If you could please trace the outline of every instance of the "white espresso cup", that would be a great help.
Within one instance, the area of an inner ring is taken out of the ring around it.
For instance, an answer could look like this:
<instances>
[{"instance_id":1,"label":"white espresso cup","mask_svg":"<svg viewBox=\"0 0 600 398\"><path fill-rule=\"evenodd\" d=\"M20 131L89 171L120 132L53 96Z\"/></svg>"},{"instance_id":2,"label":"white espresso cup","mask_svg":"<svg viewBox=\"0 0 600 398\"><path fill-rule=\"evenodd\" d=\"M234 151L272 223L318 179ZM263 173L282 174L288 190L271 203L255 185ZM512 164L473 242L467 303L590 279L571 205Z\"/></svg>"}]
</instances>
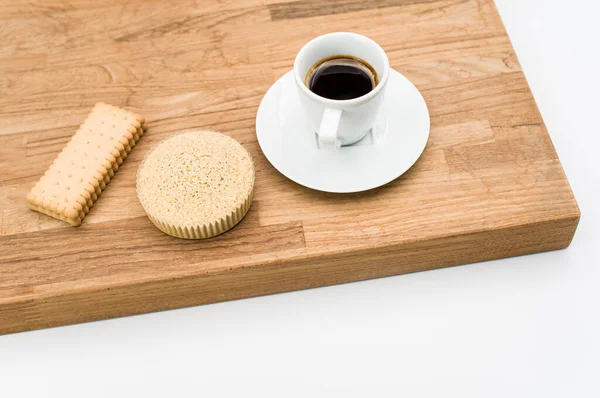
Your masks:
<instances>
[{"instance_id":1,"label":"white espresso cup","mask_svg":"<svg viewBox=\"0 0 600 398\"><path fill-rule=\"evenodd\" d=\"M338 148L342 146L354 144L362 139L376 123L378 116L389 74L389 63L386 53L376 42L364 36L355 33L343 32L337 32L320 36L310 41L301 48L295 59L293 71L301 102L310 126L318 135L320 147ZM371 91L357 98L342 100L336 100L323 97L312 92L306 84L307 74L318 62L336 56L349 56L363 60L373 68L377 75L378 83Z\"/></svg>"}]
</instances>

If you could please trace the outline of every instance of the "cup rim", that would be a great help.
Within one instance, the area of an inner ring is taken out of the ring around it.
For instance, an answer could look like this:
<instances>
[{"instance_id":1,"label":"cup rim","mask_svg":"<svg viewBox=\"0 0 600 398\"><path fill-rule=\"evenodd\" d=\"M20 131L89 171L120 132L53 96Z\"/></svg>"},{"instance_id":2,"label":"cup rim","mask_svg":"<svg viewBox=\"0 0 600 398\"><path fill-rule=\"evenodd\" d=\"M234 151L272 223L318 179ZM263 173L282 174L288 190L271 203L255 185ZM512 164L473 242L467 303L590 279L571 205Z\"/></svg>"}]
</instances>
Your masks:
<instances>
[{"instance_id":1,"label":"cup rim","mask_svg":"<svg viewBox=\"0 0 600 398\"><path fill-rule=\"evenodd\" d=\"M314 38L305 44L298 53L295 58L293 70L296 83L304 94L316 101L328 105L353 105L367 102L378 95L383 89L388 79L390 66L388 56L378 43L366 36L357 33L349 32L334 32L322 35ZM367 40L375 46L384 60L384 70L376 87L368 93L362 96L355 98L343 100L336 100L323 97L318 95L311 91L304 83L304 77L300 76L299 65L299 61L306 51L308 51L308 47L315 44L315 42L322 40L330 36L337 36L342 35L356 37Z\"/></svg>"}]
</instances>

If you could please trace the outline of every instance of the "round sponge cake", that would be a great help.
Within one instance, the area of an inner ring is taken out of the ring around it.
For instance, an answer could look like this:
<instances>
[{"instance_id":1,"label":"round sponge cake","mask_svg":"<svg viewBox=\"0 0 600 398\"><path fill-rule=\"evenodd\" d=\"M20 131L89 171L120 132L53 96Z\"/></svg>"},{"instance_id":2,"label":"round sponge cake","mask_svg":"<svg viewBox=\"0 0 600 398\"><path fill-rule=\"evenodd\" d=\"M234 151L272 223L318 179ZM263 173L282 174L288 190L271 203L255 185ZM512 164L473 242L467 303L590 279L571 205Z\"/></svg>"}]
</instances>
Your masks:
<instances>
[{"instance_id":1,"label":"round sponge cake","mask_svg":"<svg viewBox=\"0 0 600 398\"><path fill-rule=\"evenodd\" d=\"M162 141L148 153L138 169L137 178L137 192L139 200L151 221L162 231L175 237L191 239L209 238L222 233L232 228L245 216L252 202L255 177L254 165L248 152L235 140L225 135L211 131L192 131L174 135Z\"/></svg>"}]
</instances>

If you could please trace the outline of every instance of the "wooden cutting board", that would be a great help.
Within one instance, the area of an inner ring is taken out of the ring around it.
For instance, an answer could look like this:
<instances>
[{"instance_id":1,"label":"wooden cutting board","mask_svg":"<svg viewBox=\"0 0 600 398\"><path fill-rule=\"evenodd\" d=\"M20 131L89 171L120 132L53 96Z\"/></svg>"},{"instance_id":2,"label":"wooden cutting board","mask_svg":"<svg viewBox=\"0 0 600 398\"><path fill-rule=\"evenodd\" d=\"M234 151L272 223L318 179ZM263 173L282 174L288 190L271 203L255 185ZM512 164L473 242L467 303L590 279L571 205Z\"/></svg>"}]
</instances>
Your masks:
<instances>
[{"instance_id":1,"label":"wooden cutting board","mask_svg":"<svg viewBox=\"0 0 600 398\"><path fill-rule=\"evenodd\" d=\"M372 1L184 0L176 6L161 0L108 0L41 3L0 0L0 203L0 333L8 333L334 284L563 248L570 244L581 215L525 78L492 0L376 0ZM291 68L296 51L311 38L330 31L354 31L375 39L388 52L392 67L404 74L420 89L431 111L431 136L423 156L408 173L384 187L364 193L343 195L315 192L287 180L269 164L257 146L254 118L261 98L273 82ZM206 241L185 241L164 235L147 220L136 197L134 175L143 156L161 139L187 128L217 129L237 139L250 151L257 168L256 199L246 219L231 232ZM79 229L28 209L24 197L98 100L142 113L148 120L148 130Z\"/></svg>"}]
</instances>

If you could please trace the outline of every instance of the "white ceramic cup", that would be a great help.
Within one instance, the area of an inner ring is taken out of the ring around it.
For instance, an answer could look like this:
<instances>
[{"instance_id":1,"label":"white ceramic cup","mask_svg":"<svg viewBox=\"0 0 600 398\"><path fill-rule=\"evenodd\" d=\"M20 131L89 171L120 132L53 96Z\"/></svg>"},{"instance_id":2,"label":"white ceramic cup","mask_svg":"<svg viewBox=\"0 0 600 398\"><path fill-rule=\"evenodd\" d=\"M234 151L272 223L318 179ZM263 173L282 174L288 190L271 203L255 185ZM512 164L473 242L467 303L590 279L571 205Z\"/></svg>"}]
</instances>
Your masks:
<instances>
[{"instance_id":1,"label":"white ceramic cup","mask_svg":"<svg viewBox=\"0 0 600 398\"><path fill-rule=\"evenodd\" d=\"M337 32L320 36L312 40L303 46L296 57L293 71L301 102L310 125L318 135L319 142L321 147L339 148L341 146L354 144L363 138L376 123L378 116L389 74L389 63L386 53L376 42L364 36L355 33L343 32ZM375 69L379 82L373 90L363 96L346 100L335 100L322 97L312 92L305 84L306 75L313 66L322 59L336 55L348 55L359 58L365 61Z\"/></svg>"}]
</instances>

